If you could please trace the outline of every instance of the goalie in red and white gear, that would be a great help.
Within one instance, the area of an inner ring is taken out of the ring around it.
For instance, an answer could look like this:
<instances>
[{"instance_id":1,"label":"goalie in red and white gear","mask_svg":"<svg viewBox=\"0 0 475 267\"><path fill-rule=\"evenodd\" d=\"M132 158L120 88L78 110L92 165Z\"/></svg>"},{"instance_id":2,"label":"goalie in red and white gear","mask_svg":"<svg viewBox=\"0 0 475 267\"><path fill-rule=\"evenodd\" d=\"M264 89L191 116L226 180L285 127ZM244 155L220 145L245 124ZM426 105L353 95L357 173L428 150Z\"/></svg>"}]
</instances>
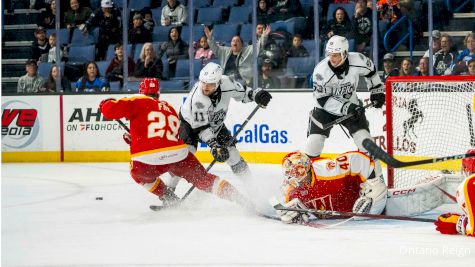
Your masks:
<instances>
[{"instance_id":1,"label":"goalie in red and white gear","mask_svg":"<svg viewBox=\"0 0 475 267\"><path fill-rule=\"evenodd\" d=\"M435 223L436 227L436 230L443 234L460 234L475 237L475 196L475 157L470 157L462 160L462 173L466 178L459 186L456 194L457 202L461 207L463 214L452 213L448 213L440 215ZM475 149L471 149L466 152L466 154L475 154Z\"/></svg>"},{"instance_id":2,"label":"goalie in red and white gear","mask_svg":"<svg viewBox=\"0 0 475 267\"><path fill-rule=\"evenodd\" d=\"M387 188L380 176L376 176L374 170L375 164L373 160L365 154L357 151L340 154L335 160L319 157L311 159L303 152L292 152L285 156L282 163L285 179L282 187L285 198L285 207L302 208L324 210L377 214L381 214L385 207L387 192ZM306 214L293 211L278 211L281 220L286 223L298 223L309 220Z\"/></svg>"},{"instance_id":3,"label":"goalie in red and white gear","mask_svg":"<svg viewBox=\"0 0 475 267\"><path fill-rule=\"evenodd\" d=\"M159 100L160 86L159 80L155 78L146 78L140 83L139 90L140 95L136 95L119 99L105 99L100 104L100 109L106 118L111 119L126 118L130 120L130 135L123 137L130 144L131 162L130 172L133 179L144 187L150 192L156 195L167 205L171 205L179 199L164 183L159 176L165 173L169 173L183 178L201 190L213 193L224 199L244 203L244 199L233 186L226 181L208 172L188 149L186 144L178 135L180 124L177 112L170 104L163 100Z\"/></svg>"}]
</instances>

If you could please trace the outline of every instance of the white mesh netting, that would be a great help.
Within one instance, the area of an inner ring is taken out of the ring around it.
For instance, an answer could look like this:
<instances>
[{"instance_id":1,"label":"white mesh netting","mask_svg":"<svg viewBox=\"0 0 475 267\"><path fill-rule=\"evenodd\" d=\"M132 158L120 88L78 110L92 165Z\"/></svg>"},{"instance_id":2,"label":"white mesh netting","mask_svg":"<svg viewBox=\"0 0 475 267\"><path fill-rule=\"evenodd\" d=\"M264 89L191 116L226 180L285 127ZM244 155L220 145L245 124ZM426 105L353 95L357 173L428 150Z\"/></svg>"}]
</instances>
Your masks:
<instances>
[{"instance_id":1,"label":"white mesh netting","mask_svg":"<svg viewBox=\"0 0 475 267\"><path fill-rule=\"evenodd\" d=\"M393 102L387 105L388 115L391 111L392 122L387 121L392 126L392 130L388 129L388 136L392 134L392 144L393 154L398 160L409 161L464 153L470 148L475 147L475 140L473 123L475 119L474 108L475 79L467 80L462 75L459 81L435 81L391 82L387 86L387 90L391 90ZM460 168L460 160L436 164L421 165L412 169L404 168L394 169L393 175L390 174L388 178L393 180L394 188L406 187L416 184L423 178L436 174L445 169L458 172Z\"/></svg>"}]
</instances>

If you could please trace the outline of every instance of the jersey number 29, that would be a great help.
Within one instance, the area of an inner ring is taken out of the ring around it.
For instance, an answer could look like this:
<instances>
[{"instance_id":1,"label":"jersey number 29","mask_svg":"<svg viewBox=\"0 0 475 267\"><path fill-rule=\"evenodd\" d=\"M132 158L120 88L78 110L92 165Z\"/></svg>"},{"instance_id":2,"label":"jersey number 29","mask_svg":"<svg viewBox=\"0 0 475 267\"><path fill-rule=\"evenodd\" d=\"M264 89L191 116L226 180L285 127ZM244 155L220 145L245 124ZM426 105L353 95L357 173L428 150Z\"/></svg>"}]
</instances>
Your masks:
<instances>
[{"instance_id":1,"label":"jersey number 29","mask_svg":"<svg viewBox=\"0 0 475 267\"><path fill-rule=\"evenodd\" d=\"M178 116L170 115L167 116L161 112L153 111L148 114L148 120L150 123L148 126L148 132L147 137L149 138L158 137L163 138L166 133L166 138L172 141L178 141L179 121ZM164 128L168 125L170 130Z\"/></svg>"}]
</instances>

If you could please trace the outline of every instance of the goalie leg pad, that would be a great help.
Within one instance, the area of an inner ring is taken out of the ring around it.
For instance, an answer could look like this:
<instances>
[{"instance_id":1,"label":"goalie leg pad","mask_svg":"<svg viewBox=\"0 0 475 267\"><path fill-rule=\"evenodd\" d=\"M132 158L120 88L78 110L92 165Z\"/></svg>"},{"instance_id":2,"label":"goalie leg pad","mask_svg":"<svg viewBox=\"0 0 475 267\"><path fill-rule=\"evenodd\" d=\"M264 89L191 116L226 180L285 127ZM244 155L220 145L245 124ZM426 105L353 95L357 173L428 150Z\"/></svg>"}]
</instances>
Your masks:
<instances>
[{"instance_id":1,"label":"goalie leg pad","mask_svg":"<svg viewBox=\"0 0 475 267\"><path fill-rule=\"evenodd\" d=\"M371 157L368 153L368 151L364 148L363 143L362 145L364 139L368 138L372 139L371 138L370 132L365 129L361 129L363 130L359 130L352 134L353 139L355 144L358 148L361 151L367 154ZM375 164L375 176L377 177L382 176L382 169L379 160L374 160Z\"/></svg>"}]
</instances>

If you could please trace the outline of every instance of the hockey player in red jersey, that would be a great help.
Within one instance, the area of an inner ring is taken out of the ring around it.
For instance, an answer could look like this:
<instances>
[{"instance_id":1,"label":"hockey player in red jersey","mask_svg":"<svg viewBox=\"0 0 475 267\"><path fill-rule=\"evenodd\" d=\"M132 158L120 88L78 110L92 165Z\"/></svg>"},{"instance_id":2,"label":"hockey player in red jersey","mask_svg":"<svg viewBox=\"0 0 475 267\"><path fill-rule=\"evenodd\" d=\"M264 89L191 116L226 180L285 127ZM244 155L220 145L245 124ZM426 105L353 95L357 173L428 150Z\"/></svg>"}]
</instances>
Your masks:
<instances>
[{"instance_id":1,"label":"hockey player in red jersey","mask_svg":"<svg viewBox=\"0 0 475 267\"><path fill-rule=\"evenodd\" d=\"M475 196L475 158L471 157L462 160L462 173L466 178L459 186L456 194L457 202L461 207L463 214L449 213L440 215L435 223L436 227L436 230L443 234L463 234L469 236L475 237ZM475 149L471 149L466 152L466 154L475 154Z\"/></svg>"},{"instance_id":2,"label":"hockey player in red jersey","mask_svg":"<svg viewBox=\"0 0 475 267\"><path fill-rule=\"evenodd\" d=\"M311 159L303 152L292 152L284 157L282 165L285 177L282 189L285 196L285 207L308 209L328 210L346 212L357 212L379 214L383 211L386 203L387 187L380 177L375 177L375 162L365 154L357 151L340 154L335 160L319 157ZM278 211L281 220L286 223L300 223L308 220L308 215L293 211Z\"/></svg>"},{"instance_id":3,"label":"hockey player in red jersey","mask_svg":"<svg viewBox=\"0 0 475 267\"><path fill-rule=\"evenodd\" d=\"M188 149L186 144L178 136L180 121L174 108L164 100L159 100L160 84L157 78L145 78L139 85L139 95L117 99L105 99L100 104L100 109L106 118L111 119L126 118L130 120L130 135L123 139L130 141L131 165L130 172L133 179L144 187L150 192L156 195L167 205L171 205L179 199L163 182L159 176L167 172L183 178L201 190L213 193L222 198L244 204L245 200L232 185L216 176L207 172L198 160Z\"/></svg>"}]
</instances>

